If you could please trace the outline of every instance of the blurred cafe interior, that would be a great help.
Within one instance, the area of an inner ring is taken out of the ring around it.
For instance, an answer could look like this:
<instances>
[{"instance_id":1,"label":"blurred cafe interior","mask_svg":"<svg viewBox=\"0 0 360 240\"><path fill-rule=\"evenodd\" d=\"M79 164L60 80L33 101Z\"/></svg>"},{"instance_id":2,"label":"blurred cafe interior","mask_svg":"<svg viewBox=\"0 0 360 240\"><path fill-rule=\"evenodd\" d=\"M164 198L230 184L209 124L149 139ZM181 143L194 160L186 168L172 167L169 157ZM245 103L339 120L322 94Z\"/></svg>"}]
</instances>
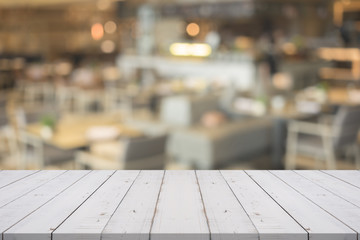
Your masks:
<instances>
[{"instance_id":1,"label":"blurred cafe interior","mask_svg":"<svg viewBox=\"0 0 360 240\"><path fill-rule=\"evenodd\" d=\"M354 0L0 0L0 169L360 169L359 131L360 123L360 1Z\"/></svg>"}]
</instances>

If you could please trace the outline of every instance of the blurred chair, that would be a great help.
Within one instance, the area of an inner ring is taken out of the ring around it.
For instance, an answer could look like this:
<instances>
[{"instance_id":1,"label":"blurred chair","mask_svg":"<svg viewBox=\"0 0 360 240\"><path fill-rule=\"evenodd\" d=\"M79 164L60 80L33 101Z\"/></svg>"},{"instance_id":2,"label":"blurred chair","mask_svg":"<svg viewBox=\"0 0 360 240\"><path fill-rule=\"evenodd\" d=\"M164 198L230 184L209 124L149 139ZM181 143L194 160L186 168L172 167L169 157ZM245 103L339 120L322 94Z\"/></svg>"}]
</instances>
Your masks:
<instances>
[{"instance_id":1,"label":"blurred chair","mask_svg":"<svg viewBox=\"0 0 360 240\"><path fill-rule=\"evenodd\" d=\"M10 144L8 139L8 135L7 133L10 127L5 125L0 127L0 162L8 157L10 157Z\"/></svg>"},{"instance_id":2,"label":"blurred chair","mask_svg":"<svg viewBox=\"0 0 360 240\"><path fill-rule=\"evenodd\" d=\"M30 161L37 161L42 162L43 158L42 151L43 151L41 143L38 139L31 139L27 138L24 129L26 126L26 114L22 108L16 108L14 109L9 109L7 115L8 113L8 120L9 124L1 129L6 143L8 147L8 156L13 163L16 164L16 168L23 169L27 166ZM30 153L26 148L31 145L32 150Z\"/></svg>"},{"instance_id":3,"label":"blurred chair","mask_svg":"<svg viewBox=\"0 0 360 240\"><path fill-rule=\"evenodd\" d=\"M86 166L92 169L163 169L165 164L165 147L167 136L165 135L158 136L152 136L141 138L128 139L123 142L115 142L94 144L88 152L82 151L78 152L76 158L76 162L78 169Z\"/></svg>"},{"instance_id":4,"label":"blurred chair","mask_svg":"<svg viewBox=\"0 0 360 240\"><path fill-rule=\"evenodd\" d=\"M128 98L125 90L120 88L113 88L107 88L106 87L104 108L105 112L109 112L118 111L118 110L123 111L125 116L128 112L129 112L131 107L130 98Z\"/></svg>"},{"instance_id":5,"label":"blurred chair","mask_svg":"<svg viewBox=\"0 0 360 240\"><path fill-rule=\"evenodd\" d=\"M167 154L173 161L184 166L190 166L197 169L213 169L224 166L234 161L238 162L251 159L264 155L268 156L271 149L272 120L266 118L249 118L249 119L230 121L226 122L215 127L206 127L203 125L197 125L184 129L177 129L171 132L167 146Z\"/></svg>"},{"instance_id":6,"label":"blurred chair","mask_svg":"<svg viewBox=\"0 0 360 240\"><path fill-rule=\"evenodd\" d=\"M17 105L18 97L14 95L9 98L7 105L6 115L7 114L8 125L4 126L2 129L3 135L7 143L9 152L9 156L12 161L16 161L17 166L22 166L22 160L21 137L21 131L26 125L26 118L24 110Z\"/></svg>"},{"instance_id":7,"label":"blurred chair","mask_svg":"<svg viewBox=\"0 0 360 240\"><path fill-rule=\"evenodd\" d=\"M59 149L46 143L40 138L27 133L25 130L27 123L27 117L25 112L23 108L10 106L8 112L8 117L9 125L3 128L3 132L4 131L9 148L9 153L11 160L15 162L17 169L25 169L29 167L43 168L47 163L51 163L58 162L66 160L73 159L74 153L72 150L65 150Z\"/></svg>"},{"instance_id":8,"label":"blurred chair","mask_svg":"<svg viewBox=\"0 0 360 240\"><path fill-rule=\"evenodd\" d=\"M56 89L56 93L55 95L56 99L55 99L57 107L61 112L66 113L74 112L75 110L74 104L76 96L77 96L77 89L76 87L68 86L58 86Z\"/></svg>"},{"instance_id":9,"label":"blurred chair","mask_svg":"<svg viewBox=\"0 0 360 240\"><path fill-rule=\"evenodd\" d=\"M102 89L86 89L78 88L75 94L76 94L74 100L75 100L74 104L75 110L75 112L79 113L83 113L94 112L94 111L98 112L103 109L104 109L105 101L106 97L105 99L106 92ZM96 106L95 110L94 106Z\"/></svg>"},{"instance_id":10,"label":"blurred chair","mask_svg":"<svg viewBox=\"0 0 360 240\"><path fill-rule=\"evenodd\" d=\"M172 126L187 127L199 122L204 113L210 111L219 109L219 97L211 95L201 96L193 96L181 95L179 96L172 96L164 98L161 102L160 111L160 118L162 122Z\"/></svg>"},{"instance_id":11,"label":"blurred chair","mask_svg":"<svg viewBox=\"0 0 360 240\"><path fill-rule=\"evenodd\" d=\"M53 103L55 99L55 89L54 85L50 82L23 82L18 85L19 91L21 91L23 95L22 96L24 104L25 105L31 107L36 107L48 105Z\"/></svg>"},{"instance_id":12,"label":"blurred chair","mask_svg":"<svg viewBox=\"0 0 360 240\"><path fill-rule=\"evenodd\" d=\"M336 169L336 156L340 153L350 150L355 157L357 168L360 168L360 155L358 145L358 133L360 126L360 106L342 106L334 116L327 116L320 118L318 123L301 121L293 121L289 123L288 131L286 160L285 165L286 169L294 169L296 166L296 159L298 154L306 155L316 159L317 161L322 160L326 161L327 169Z\"/></svg>"}]
</instances>

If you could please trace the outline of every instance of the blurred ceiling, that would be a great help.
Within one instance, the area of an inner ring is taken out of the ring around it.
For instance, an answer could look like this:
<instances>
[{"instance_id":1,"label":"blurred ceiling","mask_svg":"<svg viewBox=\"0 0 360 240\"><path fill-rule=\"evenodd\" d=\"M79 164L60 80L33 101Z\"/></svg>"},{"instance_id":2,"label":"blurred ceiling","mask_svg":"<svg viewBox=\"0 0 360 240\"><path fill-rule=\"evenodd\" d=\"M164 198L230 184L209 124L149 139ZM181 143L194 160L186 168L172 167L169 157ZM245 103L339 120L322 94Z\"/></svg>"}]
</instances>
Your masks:
<instances>
[{"instance_id":1,"label":"blurred ceiling","mask_svg":"<svg viewBox=\"0 0 360 240\"><path fill-rule=\"evenodd\" d=\"M0 0L0 7L36 7L47 6L62 5L66 6L70 4L84 3L93 4L97 3L100 0ZM105 1L111 2L115 2L126 1L124 0L102 0ZM129 2L139 2L139 0L129 0Z\"/></svg>"},{"instance_id":2,"label":"blurred ceiling","mask_svg":"<svg viewBox=\"0 0 360 240\"><path fill-rule=\"evenodd\" d=\"M95 3L100 0L0 0L0 7L22 7L26 6L30 7L32 6L37 7L41 6L64 5L72 4L77 3ZM137 4L147 2L158 4L175 3L179 4L200 3L206 3L206 2L210 3L231 2L244 2L248 1L263 2L282 2L286 3L293 2L324 2L324 0L126 0L131 4ZM110 1L114 2L119 1L126 1L124 0L104 0L106 1ZM325 0L326 1L330 2L333 0Z\"/></svg>"},{"instance_id":3,"label":"blurred ceiling","mask_svg":"<svg viewBox=\"0 0 360 240\"><path fill-rule=\"evenodd\" d=\"M34 6L42 6L57 5L62 4L60 5L66 4L80 2L94 2L97 0L0 0L0 6L3 7L15 7Z\"/></svg>"}]
</instances>

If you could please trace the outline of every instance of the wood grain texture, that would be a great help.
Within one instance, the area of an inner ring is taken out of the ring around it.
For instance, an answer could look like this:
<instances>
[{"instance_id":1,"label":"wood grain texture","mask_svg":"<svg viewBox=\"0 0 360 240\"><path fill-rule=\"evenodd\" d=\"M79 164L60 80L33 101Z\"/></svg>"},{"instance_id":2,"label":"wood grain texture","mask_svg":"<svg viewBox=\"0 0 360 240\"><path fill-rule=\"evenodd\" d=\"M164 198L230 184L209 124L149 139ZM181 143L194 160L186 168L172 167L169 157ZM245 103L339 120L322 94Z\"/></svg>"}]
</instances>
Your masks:
<instances>
[{"instance_id":1,"label":"wood grain texture","mask_svg":"<svg viewBox=\"0 0 360 240\"><path fill-rule=\"evenodd\" d=\"M91 240L96 239L100 240L102 232L112 215L121 202L127 192L139 173L139 171L117 171L103 184L101 188L97 191L83 204L61 225L52 233L53 240L67 240L84 239Z\"/></svg>"},{"instance_id":2,"label":"wood grain texture","mask_svg":"<svg viewBox=\"0 0 360 240\"><path fill-rule=\"evenodd\" d=\"M297 191L304 196L338 219L345 224L358 233L360 232L360 223L359 219L360 213L360 208L338 196L321 187L308 179L307 179L302 176L291 171L271 171L271 172Z\"/></svg>"},{"instance_id":3,"label":"wood grain texture","mask_svg":"<svg viewBox=\"0 0 360 240\"><path fill-rule=\"evenodd\" d=\"M260 185L281 207L285 209L287 213L291 215L309 234L310 239L315 240L345 240L343 239L352 240L356 240L357 238L356 232L352 230L344 224L329 214L281 180L269 172L267 171L246 171L252 179Z\"/></svg>"},{"instance_id":4,"label":"wood grain texture","mask_svg":"<svg viewBox=\"0 0 360 240\"><path fill-rule=\"evenodd\" d=\"M0 190L0 202L6 203L0 206L0 240L95 240L191 240L248 240L252 239L267 240L283 239L290 240L356 240L360 231L360 208L357 204L358 182L359 171L309 171L303 172L289 171L110 171L49 171L9 173L1 170L0 175L4 174L10 177L3 179L4 186Z\"/></svg>"},{"instance_id":5,"label":"wood grain texture","mask_svg":"<svg viewBox=\"0 0 360 240\"><path fill-rule=\"evenodd\" d=\"M0 233L3 233L24 218L41 207L43 205L55 197L88 173L89 172L83 171L67 171L38 188L32 191L10 203L0 208Z\"/></svg>"},{"instance_id":6,"label":"wood grain texture","mask_svg":"<svg viewBox=\"0 0 360 240\"><path fill-rule=\"evenodd\" d=\"M161 186L164 175L164 171L142 171L139 175L131 188L109 221L102 233L102 240L113 240L117 239L128 240L149 240L150 235L150 231Z\"/></svg>"},{"instance_id":7,"label":"wood grain texture","mask_svg":"<svg viewBox=\"0 0 360 240\"><path fill-rule=\"evenodd\" d=\"M327 171L322 171L325 173L342 180L359 188L360 188L360 171L354 170L325 170Z\"/></svg>"},{"instance_id":8,"label":"wood grain texture","mask_svg":"<svg viewBox=\"0 0 360 240\"><path fill-rule=\"evenodd\" d=\"M358 188L341 180L328 175L322 172L316 171L295 171L296 173L301 175L317 184L327 190L352 203L357 206L360 207L360 188Z\"/></svg>"},{"instance_id":9,"label":"wood grain texture","mask_svg":"<svg viewBox=\"0 0 360 240\"><path fill-rule=\"evenodd\" d=\"M4 234L4 240L46 240L51 239L51 233L76 210L85 201L115 172L113 171L93 171L86 175L63 192L48 202L37 210L8 230Z\"/></svg>"},{"instance_id":10,"label":"wood grain texture","mask_svg":"<svg viewBox=\"0 0 360 240\"><path fill-rule=\"evenodd\" d=\"M1 207L32 191L37 188L38 188L60 175L65 173L67 171L61 170L57 170L59 171L41 171L35 174L29 176L4 187L0 189L0 207Z\"/></svg>"},{"instance_id":11,"label":"wood grain texture","mask_svg":"<svg viewBox=\"0 0 360 240\"><path fill-rule=\"evenodd\" d=\"M209 240L210 236L201 196L199 190L195 173L194 171L166 171L163 183L159 197L158 203L151 231L151 240Z\"/></svg>"},{"instance_id":12,"label":"wood grain texture","mask_svg":"<svg viewBox=\"0 0 360 240\"><path fill-rule=\"evenodd\" d=\"M241 204L251 219L258 231L261 240L274 239L294 239L304 240L308 239L307 232L290 216L270 197L243 171L221 171L225 179Z\"/></svg>"},{"instance_id":13,"label":"wood grain texture","mask_svg":"<svg viewBox=\"0 0 360 240\"><path fill-rule=\"evenodd\" d=\"M196 171L197 176L205 208L206 215L208 220L212 240L235 240L239 239L248 240L252 239L257 240L259 237L257 230L231 190L223 177L219 171Z\"/></svg>"},{"instance_id":14,"label":"wood grain texture","mask_svg":"<svg viewBox=\"0 0 360 240\"><path fill-rule=\"evenodd\" d=\"M1 170L0 173L0 188L1 188L19 180L38 172L37 170Z\"/></svg>"}]
</instances>

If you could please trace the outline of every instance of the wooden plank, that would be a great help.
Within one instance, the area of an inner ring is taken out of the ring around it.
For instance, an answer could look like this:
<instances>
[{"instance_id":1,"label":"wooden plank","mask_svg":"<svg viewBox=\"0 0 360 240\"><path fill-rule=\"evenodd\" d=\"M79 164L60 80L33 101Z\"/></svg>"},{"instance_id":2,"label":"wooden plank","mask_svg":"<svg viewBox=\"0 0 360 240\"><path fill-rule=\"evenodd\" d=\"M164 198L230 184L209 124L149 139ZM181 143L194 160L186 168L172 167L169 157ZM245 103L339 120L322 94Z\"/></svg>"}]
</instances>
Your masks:
<instances>
[{"instance_id":1,"label":"wooden plank","mask_svg":"<svg viewBox=\"0 0 360 240\"><path fill-rule=\"evenodd\" d=\"M308 233L290 216L265 192L243 171L221 171L225 179L241 204L251 219L258 231L261 240L274 239L289 239L296 240L294 239L308 240Z\"/></svg>"},{"instance_id":2,"label":"wooden plank","mask_svg":"<svg viewBox=\"0 0 360 240\"><path fill-rule=\"evenodd\" d=\"M344 199L350 202L359 207L360 207L360 189L339 179L335 178L324 173L320 171L295 171L296 173L301 175L317 184L322 187Z\"/></svg>"},{"instance_id":3,"label":"wooden plank","mask_svg":"<svg viewBox=\"0 0 360 240\"><path fill-rule=\"evenodd\" d=\"M0 188L1 188L19 180L38 172L37 170L1 170L0 173Z\"/></svg>"},{"instance_id":4,"label":"wooden plank","mask_svg":"<svg viewBox=\"0 0 360 240\"><path fill-rule=\"evenodd\" d=\"M102 185L115 171L93 171L72 185L59 195L54 198L37 210L8 230L4 234L4 240L46 240L51 239L52 232L68 217Z\"/></svg>"},{"instance_id":5,"label":"wooden plank","mask_svg":"<svg viewBox=\"0 0 360 240\"><path fill-rule=\"evenodd\" d=\"M67 171L61 170L58 170L54 171L41 171L37 173L22 179L10 185L8 185L0 189L0 207L4 206L26 194L40 187L55 178L62 174L63 174Z\"/></svg>"},{"instance_id":6,"label":"wooden plank","mask_svg":"<svg viewBox=\"0 0 360 240\"><path fill-rule=\"evenodd\" d=\"M307 179L302 176L291 171L271 171L271 172L304 196L338 219L358 233L360 232L360 208L345 200L323 188L308 179Z\"/></svg>"},{"instance_id":7,"label":"wooden plank","mask_svg":"<svg viewBox=\"0 0 360 240\"><path fill-rule=\"evenodd\" d=\"M67 171L43 185L35 190L8 204L1 208L0 209L0 233L3 233L18 222L24 218L55 197L67 188L73 184L85 175L88 174L88 171ZM71 199L67 200L70 201Z\"/></svg>"},{"instance_id":8,"label":"wooden plank","mask_svg":"<svg viewBox=\"0 0 360 240\"><path fill-rule=\"evenodd\" d=\"M61 225L52 233L53 240L64 240L85 239L89 240L96 239L100 240L102 231L117 208L139 173L139 171L117 171L79 208Z\"/></svg>"},{"instance_id":9,"label":"wooden plank","mask_svg":"<svg viewBox=\"0 0 360 240\"><path fill-rule=\"evenodd\" d=\"M131 188L113 215L103 231L101 239L106 240L122 239L123 240L149 240L151 226L153 217L154 217L156 205L158 198L164 174L164 171L142 171L139 175Z\"/></svg>"},{"instance_id":10,"label":"wooden plank","mask_svg":"<svg viewBox=\"0 0 360 240\"><path fill-rule=\"evenodd\" d=\"M325 170L323 172L337 178L342 180L359 188L360 188L360 171L354 170Z\"/></svg>"},{"instance_id":11,"label":"wooden plank","mask_svg":"<svg viewBox=\"0 0 360 240\"><path fill-rule=\"evenodd\" d=\"M309 233L310 239L315 240L340 240L338 239L357 240L357 233L348 227L315 204L268 171L246 171L252 179L256 182L283 208Z\"/></svg>"},{"instance_id":12,"label":"wooden plank","mask_svg":"<svg viewBox=\"0 0 360 240\"><path fill-rule=\"evenodd\" d=\"M166 171L158 202L156 212L151 230L151 240L210 240L210 235L199 189L194 171Z\"/></svg>"},{"instance_id":13,"label":"wooden plank","mask_svg":"<svg viewBox=\"0 0 360 240\"><path fill-rule=\"evenodd\" d=\"M211 236L211 240L235 240L242 239L251 240L249 239L257 240L259 239L259 235L255 227L248 216L227 184L225 180L219 171L196 171L198 181L204 204L205 210L209 225Z\"/></svg>"}]
</instances>

